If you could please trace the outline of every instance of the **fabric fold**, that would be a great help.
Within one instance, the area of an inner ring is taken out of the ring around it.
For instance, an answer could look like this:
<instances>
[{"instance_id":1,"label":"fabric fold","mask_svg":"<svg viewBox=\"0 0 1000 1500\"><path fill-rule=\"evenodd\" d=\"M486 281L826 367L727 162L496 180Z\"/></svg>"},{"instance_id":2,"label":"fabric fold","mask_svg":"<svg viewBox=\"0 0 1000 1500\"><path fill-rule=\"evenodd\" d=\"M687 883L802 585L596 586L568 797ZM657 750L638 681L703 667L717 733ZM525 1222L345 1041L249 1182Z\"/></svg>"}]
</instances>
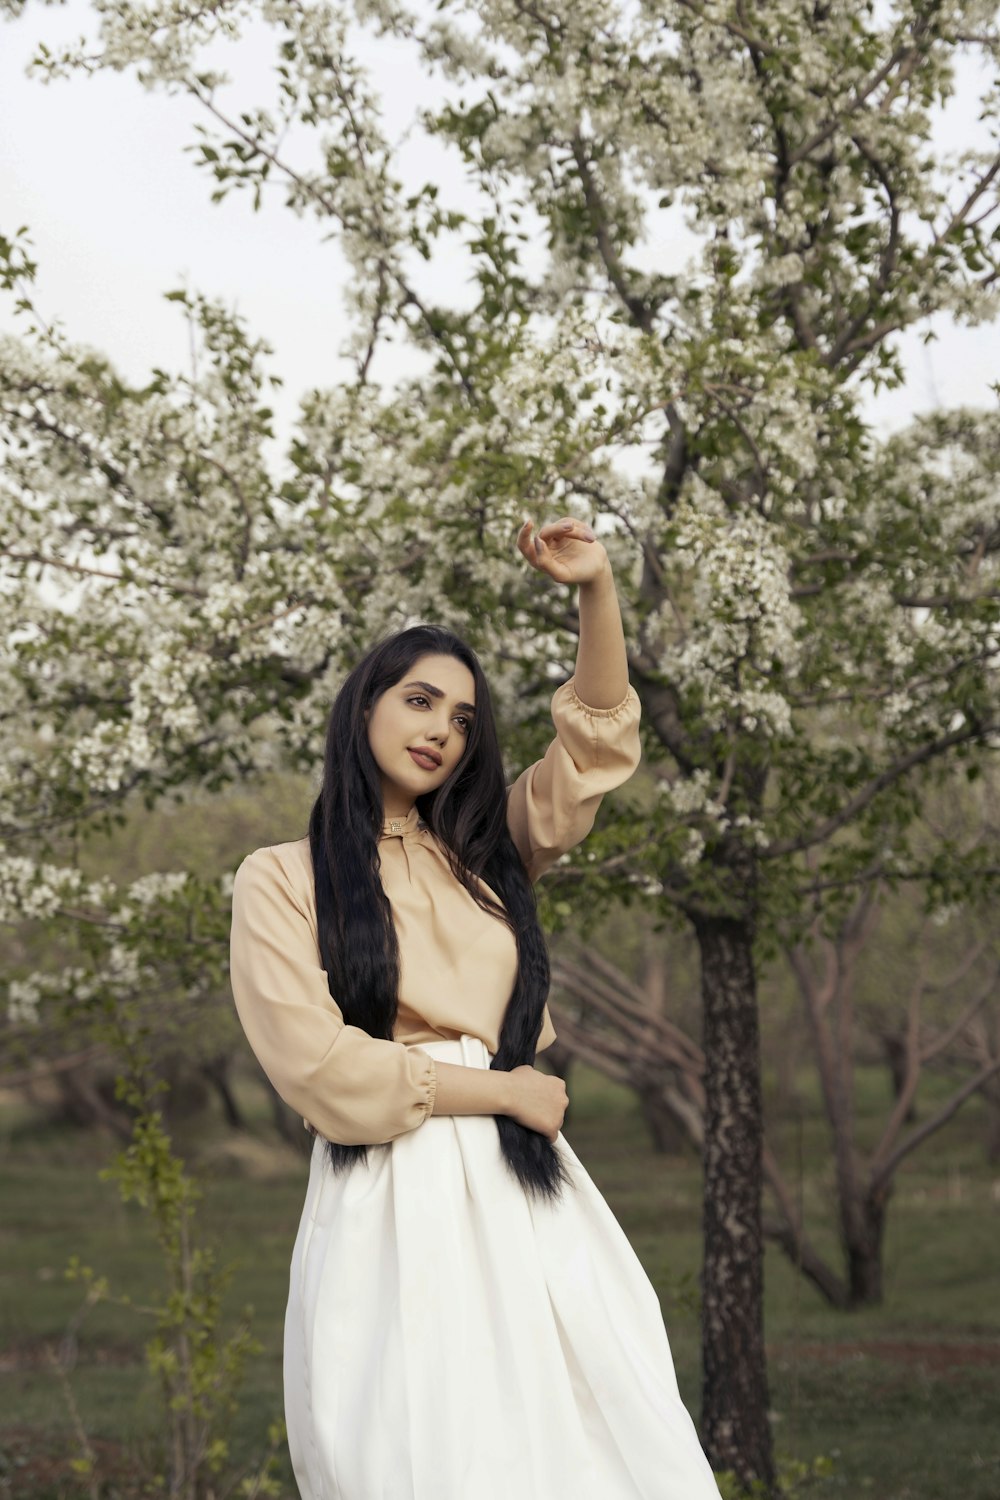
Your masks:
<instances>
[{"instance_id":1,"label":"fabric fold","mask_svg":"<svg viewBox=\"0 0 1000 1500\"><path fill-rule=\"evenodd\" d=\"M563 1135L556 1140L573 1180L555 1204L528 1199L504 1163L493 1116L430 1117L420 1128L369 1151L369 1165L334 1174L321 1141L315 1142L309 1185L293 1259L285 1338L286 1416L293 1467L304 1500L719 1500L717 1487L678 1389L658 1300L623 1231ZM492 1057L481 1039L465 1036L420 1045L431 1059L486 1068Z\"/></svg>"}]
</instances>

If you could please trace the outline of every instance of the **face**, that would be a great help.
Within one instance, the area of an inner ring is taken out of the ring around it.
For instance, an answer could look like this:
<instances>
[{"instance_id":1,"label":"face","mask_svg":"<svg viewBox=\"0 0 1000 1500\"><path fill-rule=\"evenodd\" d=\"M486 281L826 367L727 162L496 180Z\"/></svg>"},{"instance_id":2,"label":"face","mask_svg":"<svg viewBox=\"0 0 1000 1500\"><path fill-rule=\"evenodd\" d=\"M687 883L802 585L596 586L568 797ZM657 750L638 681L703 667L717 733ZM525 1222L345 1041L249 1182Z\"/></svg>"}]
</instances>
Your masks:
<instances>
[{"instance_id":1,"label":"face","mask_svg":"<svg viewBox=\"0 0 1000 1500\"><path fill-rule=\"evenodd\" d=\"M369 742L381 775L385 817L405 817L418 796L437 788L448 778L464 752L475 713L475 687L472 672L457 658L444 654L427 654L417 659L400 680L380 696L367 716Z\"/></svg>"}]
</instances>

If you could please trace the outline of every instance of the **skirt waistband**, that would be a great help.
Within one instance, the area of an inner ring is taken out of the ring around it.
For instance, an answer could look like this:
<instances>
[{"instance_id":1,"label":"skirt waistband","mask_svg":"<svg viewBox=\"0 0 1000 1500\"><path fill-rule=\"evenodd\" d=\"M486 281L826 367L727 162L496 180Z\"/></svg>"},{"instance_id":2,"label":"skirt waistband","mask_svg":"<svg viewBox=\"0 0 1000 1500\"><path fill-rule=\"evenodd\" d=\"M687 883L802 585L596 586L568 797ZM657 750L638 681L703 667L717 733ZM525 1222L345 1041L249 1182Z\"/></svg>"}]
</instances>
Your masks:
<instances>
[{"instance_id":1,"label":"skirt waistband","mask_svg":"<svg viewBox=\"0 0 1000 1500\"><path fill-rule=\"evenodd\" d=\"M480 1038L465 1034L458 1038L437 1040L412 1044L411 1049L421 1051L437 1060L458 1065L488 1069L494 1055Z\"/></svg>"}]
</instances>

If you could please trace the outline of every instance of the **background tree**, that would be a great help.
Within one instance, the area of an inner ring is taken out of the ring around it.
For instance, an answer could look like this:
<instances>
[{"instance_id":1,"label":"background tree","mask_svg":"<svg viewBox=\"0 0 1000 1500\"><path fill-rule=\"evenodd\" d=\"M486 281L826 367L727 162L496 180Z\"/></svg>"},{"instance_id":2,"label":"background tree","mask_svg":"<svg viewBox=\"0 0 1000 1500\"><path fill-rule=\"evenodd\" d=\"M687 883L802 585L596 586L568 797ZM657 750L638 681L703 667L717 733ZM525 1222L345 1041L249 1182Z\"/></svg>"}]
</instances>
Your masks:
<instances>
[{"instance_id":1,"label":"background tree","mask_svg":"<svg viewBox=\"0 0 1000 1500\"><path fill-rule=\"evenodd\" d=\"M186 90L207 112L198 153L219 195L273 191L338 234L352 270L354 383L306 397L283 475L271 477L261 455L270 424L257 348L222 310L188 297L209 357L201 377L127 390L102 360L46 335L3 346L0 419L10 459L3 482L6 607L20 622L8 658L13 773L1 791L13 840L47 839L109 809L130 789L151 797L313 757L335 671L381 628L427 612L469 634L485 651L509 703L570 671L576 618L526 579L510 543L522 513L577 509L599 522L621 582L656 794L619 815L586 850L588 901L623 891L673 906L692 926L700 949L705 1069L704 1442L715 1467L773 1483L761 1315L761 1128L757 991L758 960L795 920L837 922L859 878L927 878L937 899L975 878L975 863L942 856L924 869L910 841L916 810L938 771L988 753L996 741L997 415L946 411L881 444L863 420L863 392L902 379L895 335L940 313L974 321L994 314L998 272L998 29L993 5L904 0L883 12L860 0L834 7L794 1L616 6L488 0L415 13L391 0L358 0L353 17L405 40L437 79L422 125L460 153L481 207L447 209L434 182L399 182L373 90L352 57L347 9L280 1L197 9L165 3L98 7L98 36L62 57L42 56L41 72L132 66L145 84ZM260 16L275 30L276 98L232 117L204 49ZM956 161L936 149L932 125L962 53L983 62L979 136ZM420 290L420 260L445 254L467 267L465 306L436 305ZM386 338L403 336L425 355L422 371L388 391L378 388L376 358ZM656 265L648 239L686 224L697 245L681 273ZM56 607L43 577L73 580L72 610ZM24 867L23 889L60 881Z\"/></svg>"},{"instance_id":2,"label":"background tree","mask_svg":"<svg viewBox=\"0 0 1000 1500\"><path fill-rule=\"evenodd\" d=\"M927 915L916 926L911 963L893 971L894 982L905 984L900 999L906 1025L893 1033L902 1037L898 1089L878 1140L866 1151L857 1137L853 1079L857 1056L856 1014L858 973L884 913L884 894L875 883L864 890L833 936L822 936L818 929L796 943L788 954L813 1031L816 1062L834 1155L839 1228L845 1263L844 1277L827 1274L838 1305L852 1307L882 1301L883 1244L887 1210L895 1175L902 1161L948 1122L963 1104L1000 1072L1000 1057L978 1058L953 1091L927 1118L917 1123L912 1112L923 1070L942 1057L958 1058L957 1040L962 1039L964 1052L991 1004L995 1005L1000 971L995 942L977 933L959 958L943 965L940 938ZM794 1254L801 1228L792 1220L786 1226Z\"/></svg>"}]
</instances>

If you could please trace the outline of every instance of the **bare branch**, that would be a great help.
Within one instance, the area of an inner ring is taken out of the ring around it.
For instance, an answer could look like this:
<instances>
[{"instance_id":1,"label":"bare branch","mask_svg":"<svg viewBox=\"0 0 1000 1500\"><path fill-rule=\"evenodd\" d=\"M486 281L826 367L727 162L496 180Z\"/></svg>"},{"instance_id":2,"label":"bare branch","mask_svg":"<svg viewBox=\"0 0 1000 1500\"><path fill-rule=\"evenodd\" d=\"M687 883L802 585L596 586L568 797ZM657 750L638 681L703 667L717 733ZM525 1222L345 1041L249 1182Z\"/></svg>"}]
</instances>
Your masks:
<instances>
[{"instance_id":1,"label":"bare branch","mask_svg":"<svg viewBox=\"0 0 1000 1500\"><path fill-rule=\"evenodd\" d=\"M121 584L130 582L120 574L103 569L92 567L62 559L48 557L40 553L21 553L9 548L0 548L0 556L5 556L16 562L32 564L81 576L90 576ZM201 599L205 598L205 591L193 585L171 580L146 578L143 584L144 589L159 588L169 593L186 595Z\"/></svg>"},{"instance_id":2,"label":"bare branch","mask_svg":"<svg viewBox=\"0 0 1000 1500\"><path fill-rule=\"evenodd\" d=\"M899 1164L903 1159L950 1120L967 1100L988 1080L1000 1071L1000 1058L995 1058L965 1083L939 1111L910 1134L872 1173L869 1184L869 1192L878 1192L891 1178Z\"/></svg>"},{"instance_id":3,"label":"bare branch","mask_svg":"<svg viewBox=\"0 0 1000 1500\"><path fill-rule=\"evenodd\" d=\"M953 1023L938 1036L923 1050L921 1060L925 1062L931 1061L950 1046L954 1039L960 1035L993 994L1000 972L999 966L990 976L978 994L974 996Z\"/></svg>"},{"instance_id":4,"label":"bare branch","mask_svg":"<svg viewBox=\"0 0 1000 1500\"><path fill-rule=\"evenodd\" d=\"M806 1233L801 1214L794 1207L790 1192L771 1149L765 1144L763 1150L763 1166L765 1179L773 1194L781 1214L780 1221L765 1217L762 1228L765 1236L779 1246L798 1271L813 1283L831 1305L838 1308L846 1308L849 1302L849 1290L843 1279L837 1275L816 1249Z\"/></svg>"},{"instance_id":5,"label":"bare branch","mask_svg":"<svg viewBox=\"0 0 1000 1500\"><path fill-rule=\"evenodd\" d=\"M776 841L761 851L761 859L772 859L804 850L818 843L824 842L835 832L847 824L882 792L916 767L932 760L958 745L986 737L1000 730L1000 724L981 725L975 724L966 727L916 748L888 767L863 788L836 813L819 825L796 838Z\"/></svg>"}]
</instances>

